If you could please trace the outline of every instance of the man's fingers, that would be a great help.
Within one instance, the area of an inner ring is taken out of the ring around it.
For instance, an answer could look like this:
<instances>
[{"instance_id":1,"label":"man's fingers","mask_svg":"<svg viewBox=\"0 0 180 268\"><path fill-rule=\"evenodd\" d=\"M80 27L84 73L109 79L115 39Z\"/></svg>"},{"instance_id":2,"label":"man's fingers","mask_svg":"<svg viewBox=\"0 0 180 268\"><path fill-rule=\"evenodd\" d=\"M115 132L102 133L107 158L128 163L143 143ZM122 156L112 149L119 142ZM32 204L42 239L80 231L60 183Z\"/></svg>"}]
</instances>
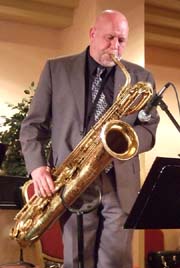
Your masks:
<instances>
[{"instance_id":1,"label":"man's fingers","mask_svg":"<svg viewBox=\"0 0 180 268\"><path fill-rule=\"evenodd\" d=\"M54 182L52 178L53 177L48 176L46 177L47 183L51 192L53 193L55 189L54 190L55 186L54 188Z\"/></svg>"},{"instance_id":2,"label":"man's fingers","mask_svg":"<svg viewBox=\"0 0 180 268\"><path fill-rule=\"evenodd\" d=\"M36 195L45 197L47 196L51 196L54 192L54 183L50 173L50 170L43 166L44 167L40 167L34 170L31 174L34 185L35 193Z\"/></svg>"},{"instance_id":3,"label":"man's fingers","mask_svg":"<svg viewBox=\"0 0 180 268\"><path fill-rule=\"evenodd\" d=\"M34 188L34 192L37 196L41 196L41 194L39 186L35 180L33 180Z\"/></svg>"},{"instance_id":4,"label":"man's fingers","mask_svg":"<svg viewBox=\"0 0 180 268\"><path fill-rule=\"evenodd\" d=\"M40 182L40 186L39 184L40 191L43 196L47 196L45 195L51 196L54 192L54 184L51 177L47 175L45 175L43 179Z\"/></svg>"}]
</instances>

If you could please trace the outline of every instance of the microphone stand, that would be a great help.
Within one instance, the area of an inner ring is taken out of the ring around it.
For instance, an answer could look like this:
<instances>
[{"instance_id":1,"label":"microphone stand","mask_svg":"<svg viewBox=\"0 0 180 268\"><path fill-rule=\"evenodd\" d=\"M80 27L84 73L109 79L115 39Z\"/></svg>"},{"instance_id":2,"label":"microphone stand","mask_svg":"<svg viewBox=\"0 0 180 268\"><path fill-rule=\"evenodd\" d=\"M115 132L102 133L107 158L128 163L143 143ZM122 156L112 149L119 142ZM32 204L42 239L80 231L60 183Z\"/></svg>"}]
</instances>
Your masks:
<instances>
[{"instance_id":1,"label":"microphone stand","mask_svg":"<svg viewBox=\"0 0 180 268\"><path fill-rule=\"evenodd\" d=\"M158 103L158 104L163 111L165 111L168 116L175 126L180 133L180 126L169 110L167 104L161 99L163 98L159 98Z\"/></svg>"},{"instance_id":2,"label":"microphone stand","mask_svg":"<svg viewBox=\"0 0 180 268\"><path fill-rule=\"evenodd\" d=\"M100 205L102 198L100 188L97 186L95 186L95 190L97 191L98 196L94 203L94 201L93 201L90 203L85 204L85 208L76 209L67 205L64 199L64 193L65 187L63 187L60 195L63 204L68 211L72 213L75 213L77 218L77 234L78 252L78 268L84 268L84 242L83 223L83 215L89 213L94 210Z\"/></svg>"}]
</instances>

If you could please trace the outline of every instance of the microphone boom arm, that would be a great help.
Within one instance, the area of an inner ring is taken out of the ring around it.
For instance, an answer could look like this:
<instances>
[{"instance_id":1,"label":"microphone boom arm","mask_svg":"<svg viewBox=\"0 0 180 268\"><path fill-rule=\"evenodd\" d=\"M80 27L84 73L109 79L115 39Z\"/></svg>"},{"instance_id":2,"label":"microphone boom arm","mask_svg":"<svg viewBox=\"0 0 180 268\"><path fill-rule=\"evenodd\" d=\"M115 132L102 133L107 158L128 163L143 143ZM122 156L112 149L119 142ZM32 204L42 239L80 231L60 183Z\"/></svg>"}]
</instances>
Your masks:
<instances>
[{"instance_id":1,"label":"microphone boom arm","mask_svg":"<svg viewBox=\"0 0 180 268\"><path fill-rule=\"evenodd\" d=\"M159 105L162 110L165 111L168 116L175 126L180 133L180 126L174 117L169 110L167 104L163 101L161 95L158 101L157 105Z\"/></svg>"},{"instance_id":2,"label":"microphone boom arm","mask_svg":"<svg viewBox=\"0 0 180 268\"><path fill-rule=\"evenodd\" d=\"M142 122L148 122L150 119L151 118L151 114L150 113L153 108L158 106L159 105L162 110L166 112L166 113L177 129L180 133L180 126L174 117L169 110L167 104L162 100L163 94L167 88L171 85L174 88L178 102L178 107L180 107L178 98L176 89L172 82L167 82L159 92L155 94L149 102L144 109L145 110L141 110L138 115L138 119Z\"/></svg>"}]
</instances>

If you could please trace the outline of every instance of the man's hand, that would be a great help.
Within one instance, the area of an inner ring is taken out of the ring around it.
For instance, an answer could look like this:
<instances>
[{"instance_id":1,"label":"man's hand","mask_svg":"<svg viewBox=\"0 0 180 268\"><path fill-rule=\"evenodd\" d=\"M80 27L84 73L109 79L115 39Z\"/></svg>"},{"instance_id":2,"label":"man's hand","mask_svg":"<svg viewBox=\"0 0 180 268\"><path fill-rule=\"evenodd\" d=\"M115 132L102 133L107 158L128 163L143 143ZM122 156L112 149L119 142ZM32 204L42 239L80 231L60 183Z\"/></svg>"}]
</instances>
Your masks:
<instances>
[{"instance_id":1,"label":"man's hand","mask_svg":"<svg viewBox=\"0 0 180 268\"><path fill-rule=\"evenodd\" d=\"M33 170L31 174L34 185L34 190L36 195L39 196L44 196L42 197L51 196L54 192L54 183L50 172L50 168L46 166L42 166Z\"/></svg>"}]
</instances>

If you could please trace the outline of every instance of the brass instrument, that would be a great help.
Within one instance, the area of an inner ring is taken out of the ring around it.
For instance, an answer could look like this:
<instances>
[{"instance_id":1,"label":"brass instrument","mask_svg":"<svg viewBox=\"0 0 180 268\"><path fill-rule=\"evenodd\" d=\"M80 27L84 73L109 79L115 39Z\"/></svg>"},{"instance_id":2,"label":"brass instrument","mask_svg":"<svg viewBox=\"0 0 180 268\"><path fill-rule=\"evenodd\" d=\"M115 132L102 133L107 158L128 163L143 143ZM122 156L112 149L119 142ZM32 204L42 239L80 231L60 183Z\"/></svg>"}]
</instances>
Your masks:
<instances>
[{"instance_id":1,"label":"brass instrument","mask_svg":"<svg viewBox=\"0 0 180 268\"><path fill-rule=\"evenodd\" d=\"M143 107L153 94L153 90L151 84L146 82L139 82L132 87L130 87L131 78L130 75L123 64L114 56L112 56L112 60L118 65L123 72L127 80L121 89L114 103L100 119L91 129L87 134L59 167L52 171L52 175L55 180L55 194L51 197L39 197L35 195L29 201L19 212L15 218L15 224L10 233L10 237L16 240L23 247L29 245L39 238L49 226L63 214L66 209L63 202L60 194L63 188L63 198L66 204L69 206L74 203L77 198L81 195L111 161L113 157L120 160L127 160L133 157L137 153L139 144L137 135L131 126L124 122L119 120L123 115L127 115L139 110Z\"/></svg>"}]
</instances>

